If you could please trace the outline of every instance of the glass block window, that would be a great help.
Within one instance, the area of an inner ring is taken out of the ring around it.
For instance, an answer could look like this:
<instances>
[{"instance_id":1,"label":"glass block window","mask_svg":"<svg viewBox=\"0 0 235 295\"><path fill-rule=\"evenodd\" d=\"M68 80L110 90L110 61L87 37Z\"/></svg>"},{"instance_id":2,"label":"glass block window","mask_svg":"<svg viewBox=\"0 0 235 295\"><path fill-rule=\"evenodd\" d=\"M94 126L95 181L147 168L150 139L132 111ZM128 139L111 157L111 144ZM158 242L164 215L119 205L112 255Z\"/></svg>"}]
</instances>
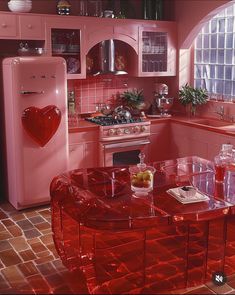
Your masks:
<instances>
[{"instance_id":1,"label":"glass block window","mask_svg":"<svg viewBox=\"0 0 235 295\"><path fill-rule=\"evenodd\" d=\"M195 40L194 69L194 86L206 88L211 99L231 101L235 99L235 24L235 4L222 11L211 19L208 23L205 24Z\"/></svg>"}]
</instances>

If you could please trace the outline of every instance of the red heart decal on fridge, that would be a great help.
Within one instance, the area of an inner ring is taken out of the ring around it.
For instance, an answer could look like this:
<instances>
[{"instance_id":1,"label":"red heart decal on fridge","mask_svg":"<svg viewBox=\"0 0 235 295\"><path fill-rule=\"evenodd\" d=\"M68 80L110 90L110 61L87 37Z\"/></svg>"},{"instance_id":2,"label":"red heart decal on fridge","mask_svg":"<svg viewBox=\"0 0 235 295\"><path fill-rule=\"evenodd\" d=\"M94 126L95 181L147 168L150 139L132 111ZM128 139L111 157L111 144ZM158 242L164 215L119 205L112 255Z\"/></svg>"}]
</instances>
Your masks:
<instances>
[{"instance_id":1,"label":"red heart decal on fridge","mask_svg":"<svg viewBox=\"0 0 235 295\"><path fill-rule=\"evenodd\" d=\"M22 116L22 123L25 130L31 138L41 146L43 147L53 136L57 130L59 126L61 119L61 111L57 107L53 105L49 105L41 109L34 107L29 107L24 110Z\"/></svg>"}]
</instances>

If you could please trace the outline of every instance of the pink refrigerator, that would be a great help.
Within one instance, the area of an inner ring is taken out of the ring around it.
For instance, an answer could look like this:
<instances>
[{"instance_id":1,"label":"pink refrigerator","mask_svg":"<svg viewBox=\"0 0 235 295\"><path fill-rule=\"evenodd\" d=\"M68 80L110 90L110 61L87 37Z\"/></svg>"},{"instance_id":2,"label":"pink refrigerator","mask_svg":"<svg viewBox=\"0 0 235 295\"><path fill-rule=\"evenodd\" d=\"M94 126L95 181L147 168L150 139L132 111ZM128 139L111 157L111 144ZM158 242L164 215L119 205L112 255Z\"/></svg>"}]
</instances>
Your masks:
<instances>
[{"instance_id":1,"label":"pink refrigerator","mask_svg":"<svg viewBox=\"0 0 235 295\"><path fill-rule=\"evenodd\" d=\"M16 209L21 209L39 205L49 203L50 199L49 191L50 183L53 177L67 170L68 162L68 143L67 100L66 65L64 59L57 57L13 57L3 59L3 78L5 118L5 128L6 150L7 174L8 200Z\"/></svg>"}]
</instances>

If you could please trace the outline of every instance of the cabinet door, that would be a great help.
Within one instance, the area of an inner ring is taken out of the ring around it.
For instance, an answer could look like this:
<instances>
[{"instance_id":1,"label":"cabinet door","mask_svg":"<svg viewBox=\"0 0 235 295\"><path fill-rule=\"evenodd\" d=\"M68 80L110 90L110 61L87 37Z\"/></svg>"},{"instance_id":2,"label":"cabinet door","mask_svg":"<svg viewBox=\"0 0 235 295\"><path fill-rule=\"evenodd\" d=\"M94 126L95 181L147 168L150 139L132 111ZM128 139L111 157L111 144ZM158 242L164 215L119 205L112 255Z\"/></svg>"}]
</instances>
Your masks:
<instances>
[{"instance_id":1,"label":"cabinet door","mask_svg":"<svg viewBox=\"0 0 235 295\"><path fill-rule=\"evenodd\" d=\"M83 143L79 144L70 144L69 147L69 170L77 169L80 168L84 168L84 156L85 152L84 145Z\"/></svg>"},{"instance_id":2,"label":"cabinet door","mask_svg":"<svg viewBox=\"0 0 235 295\"><path fill-rule=\"evenodd\" d=\"M98 155L98 146L97 142L86 142L85 145L85 155L84 162L85 168L97 167L98 166L98 162L99 158Z\"/></svg>"},{"instance_id":3,"label":"cabinet door","mask_svg":"<svg viewBox=\"0 0 235 295\"><path fill-rule=\"evenodd\" d=\"M139 31L139 76L176 76L176 36L175 23L169 23L164 24L164 28L161 28L160 22L158 22L159 26L156 28L149 28L141 27Z\"/></svg>"},{"instance_id":4,"label":"cabinet door","mask_svg":"<svg viewBox=\"0 0 235 295\"><path fill-rule=\"evenodd\" d=\"M48 21L48 18L46 21L46 30L47 34L46 39L46 48L48 48L49 52L52 56L60 56L64 58L66 62L67 66L67 79L77 79L86 77L86 61L83 48L84 46L84 42L83 33L84 27L74 20L71 20L67 23L61 23L61 16L59 22L57 17L54 18Z\"/></svg>"},{"instance_id":5,"label":"cabinet door","mask_svg":"<svg viewBox=\"0 0 235 295\"><path fill-rule=\"evenodd\" d=\"M170 135L169 122L164 122L166 123L161 123L151 124L150 130L151 130L150 140L149 153L149 161L152 162L170 159L171 158L170 149L171 145L170 140Z\"/></svg>"},{"instance_id":6,"label":"cabinet door","mask_svg":"<svg viewBox=\"0 0 235 295\"><path fill-rule=\"evenodd\" d=\"M45 36L42 24L42 17L40 16L31 16L25 15L19 17L20 27L20 38L22 39L41 40L45 39Z\"/></svg>"},{"instance_id":7,"label":"cabinet door","mask_svg":"<svg viewBox=\"0 0 235 295\"><path fill-rule=\"evenodd\" d=\"M0 37L1 39L8 38L13 39L17 37L17 16L15 15L4 14L0 14Z\"/></svg>"}]
</instances>

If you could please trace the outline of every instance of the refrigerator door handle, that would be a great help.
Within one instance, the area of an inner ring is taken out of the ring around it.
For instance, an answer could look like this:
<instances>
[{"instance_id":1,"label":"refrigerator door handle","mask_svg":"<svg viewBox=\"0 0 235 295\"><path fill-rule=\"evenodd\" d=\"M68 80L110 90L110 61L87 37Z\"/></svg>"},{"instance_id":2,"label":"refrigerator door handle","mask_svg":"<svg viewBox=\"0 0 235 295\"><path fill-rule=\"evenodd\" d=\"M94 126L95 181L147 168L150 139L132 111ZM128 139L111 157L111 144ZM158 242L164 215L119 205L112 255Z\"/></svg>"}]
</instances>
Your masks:
<instances>
[{"instance_id":1,"label":"refrigerator door handle","mask_svg":"<svg viewBox=\"0 0 235 295\"><path fill-rule=\"evenodd\" d=\"M31 94L44 94L44 91L29 91L24 90L20 91L20 94L26 95Z\"/></svg>"}]
</instances>

